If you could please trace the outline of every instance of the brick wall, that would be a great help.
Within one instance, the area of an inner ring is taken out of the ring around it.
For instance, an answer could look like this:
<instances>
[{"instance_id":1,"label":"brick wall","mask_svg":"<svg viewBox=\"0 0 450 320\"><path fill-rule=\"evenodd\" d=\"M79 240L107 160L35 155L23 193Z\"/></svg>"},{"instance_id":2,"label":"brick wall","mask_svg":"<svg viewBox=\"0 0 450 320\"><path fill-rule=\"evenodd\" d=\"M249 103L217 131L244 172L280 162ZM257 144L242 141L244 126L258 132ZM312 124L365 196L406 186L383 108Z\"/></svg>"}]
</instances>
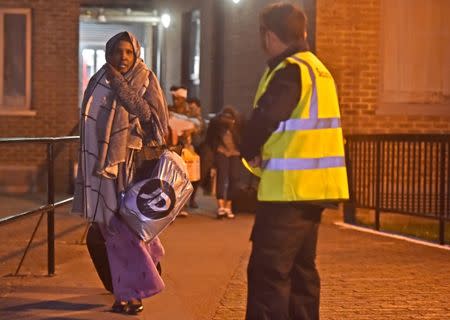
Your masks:
<instances>
[{"instance_id":1,"label":"brick wall","mask_svg":"<svg viewBox=\"0 0 450 320\"><path fill-rule=\"evenodd\" d=\"M318 55L334 75L337 84L341 107L344 132L349 133L450 133L450 115L444 116L414 115L408 115L407 111L402 115L384 115L379 112L380 71L381 63L380 57L381 33L381 0L317 0L317 31L316 38Z\"/></svg>"},{"instance_id":2,"label":"brick wall","mask_svg":"<svg viewBox=\"0 0 450 320\"><path fill-rule=\"evenodd\" d=\"M32 9L32 109L36 111L36 116L1 116L0 127L1 136L50 136L67 134L77 121L78 113L78 0L61 1L55 0L38 1L32 0L4 0L0 3L0 7L23 7Z\"/></svg>"},{"instance_id":3,"label":"brick wall","mask_svg":"<svg viewBox=\"0 0 450 320\"><path fill-rule=\"evenodd\" d=\"M78 23L79 7L78 0L69 0L65 1L53 0L1 0L0 7L32 8L32 109L36 111L36 116L15 116L1 115L0 128L0 137L7 137L60 136L68 134L78 121ZM0 165L43 165L45 158L45 147L35 147L28 145L0 147ZM67 156L62 156L58 161L58 179L67 177Z\"/></svg>"}]
</instances>

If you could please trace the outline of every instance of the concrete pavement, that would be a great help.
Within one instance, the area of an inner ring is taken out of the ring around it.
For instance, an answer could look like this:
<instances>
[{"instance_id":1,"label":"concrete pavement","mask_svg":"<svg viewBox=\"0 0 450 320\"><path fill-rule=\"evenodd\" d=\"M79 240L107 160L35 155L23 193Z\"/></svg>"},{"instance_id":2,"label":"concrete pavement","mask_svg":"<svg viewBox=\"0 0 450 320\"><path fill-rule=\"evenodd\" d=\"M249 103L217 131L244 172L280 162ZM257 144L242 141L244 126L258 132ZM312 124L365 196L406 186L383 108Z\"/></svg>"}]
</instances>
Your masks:
<instances>
[{"instance_id":1,"label":"concrete pavement","mask_svg":"<svg viewBox=\"0 0 450 320\"><path fill-rule=\"evenodd\" d=\"M165 231L161 238L166 250L166 255L162 261L163 277L167 288L160 294L145 300L145 311L135 318L144 319L211 319L242 256L249 251L249 231L253 220L253 215L240 215L234 220L216 220L213 213L214 203L211 198L200 198L201 208L187 218L179 218ZM131 316L119 315L108 312L114 298L104 291L92 265L85 246L78 244L84 231L84 225L81 219L69 216L62 209L56 216L57 235L56 250L57 261L56 276L46 277L45 228L39 231L35 240L37 244L26 259L20 277L4 276L0 278L0 319L127 319ZM20 250L26 243L23 229L29 231L38 217L1 227L0 258L2 275L13 272L20 258Z\"/></svg>"},{"instance_id":2,"label":"concrete pavement","mask_svg":"<svg viewBox=\"0 0 450 320\"><path fill-rule=\"evenodd\" d=\"M145 310L141 315L133 317L107 312L114 299L103 290L94 270L85 247L79 244L85 226L80 219L68 216L64 209L56 214L57 239L56 248L57 262L56 275L50 278L46 276L45 228L38 232L35 246L25 261L20 277L4 276L14 271L30 231L37 217L0 228L0 319L67 319L71 320L92 319L122 319L201 320L205 319L224 320L243 319L245 311L246 289L246 266L250 250L248 239L253 219L253 215L241 215L232 221L218 221L213 218L214 203L211 198L201 197L201 209L186 219L179 219L165 231L161 237L167 252L162 264L166 289L160 294L145 300ZM318 264L322 280L321 319L450 319L450 252L442 250L338 227L332 223L340 216L328 211L320 230L318 254Z\"/></svg>"}]
</instances>

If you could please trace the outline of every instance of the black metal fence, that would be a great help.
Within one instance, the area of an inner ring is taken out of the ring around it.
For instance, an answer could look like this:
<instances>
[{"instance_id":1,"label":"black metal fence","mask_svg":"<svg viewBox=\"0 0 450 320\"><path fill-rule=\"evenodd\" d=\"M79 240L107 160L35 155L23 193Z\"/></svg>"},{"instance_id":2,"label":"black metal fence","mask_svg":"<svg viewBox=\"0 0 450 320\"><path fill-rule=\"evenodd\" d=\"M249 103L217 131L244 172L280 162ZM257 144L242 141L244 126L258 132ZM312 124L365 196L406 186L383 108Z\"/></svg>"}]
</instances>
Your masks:
<instances>
[{"instance_id":1,"label":"black metal fence","mask_svg":"<svg viewBox=\"0 0 450 320\"><path fill-rule=\"evenodd\" d=\"M450 220L450 135L390 135L352 135L346 137L346 153L350 192L350 202L346 204L344 217L347 222L354 223L355 207L375 209L375 229L380 230L380 212L388 212L419 216L439 220L439 242L444 245L445 233L445 222Z\"/></svg>"},{"instance_id":2,"label":"black metal fence","mask_svg":"<svg viewBox=\"0 0 450 320\"><path fill-rule=\"evenodd\" d=\"M31 246L32 242L45 213L47 213L47 234L48 268L48 275L53 275L55 271L55 240L54 217L54 209L67 204L71 203L73 198L68 198L55 203L55 184L54 165L56 154L55 149L60 143L66 142L79 141L79 136L67 136L65 137L31 138L0 138L0 144L22 144L26 143L43 144L47 145L47 204L41 206L32 210L1 218L0 219L0 226L13 222L25 217L29 217L36 214L41 214L24 252L20 262L16 270L15 275L19 272L27 253ZM57 151L62 149L57 149Z\"/></svg>"}]
</instances>

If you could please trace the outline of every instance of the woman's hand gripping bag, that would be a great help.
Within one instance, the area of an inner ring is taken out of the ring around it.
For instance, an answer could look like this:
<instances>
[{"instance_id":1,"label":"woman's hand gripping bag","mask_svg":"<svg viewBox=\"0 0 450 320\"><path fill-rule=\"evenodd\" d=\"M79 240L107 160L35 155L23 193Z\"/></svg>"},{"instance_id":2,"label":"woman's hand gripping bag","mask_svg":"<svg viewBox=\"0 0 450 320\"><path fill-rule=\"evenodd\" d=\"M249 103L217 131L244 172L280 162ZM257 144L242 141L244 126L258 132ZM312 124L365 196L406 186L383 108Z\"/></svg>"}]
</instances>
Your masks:
<instances>
[{"instance_id":1,"label":"woman's hand gripping bag","mask_svg":"<svg viewBox=\"0 0 450 320\"><path fill-rule=\"evenodd\" d=\"M189 199L193 191L192 183L190 183L185 163L179 155L172 151L165 150L161 156L155 168L148 178L133 184L123 193L120 208L120 215L131 229L135 231L140 238L145 241L150 241L160 233L173 221Z\"/></svg>"}]
</instances>

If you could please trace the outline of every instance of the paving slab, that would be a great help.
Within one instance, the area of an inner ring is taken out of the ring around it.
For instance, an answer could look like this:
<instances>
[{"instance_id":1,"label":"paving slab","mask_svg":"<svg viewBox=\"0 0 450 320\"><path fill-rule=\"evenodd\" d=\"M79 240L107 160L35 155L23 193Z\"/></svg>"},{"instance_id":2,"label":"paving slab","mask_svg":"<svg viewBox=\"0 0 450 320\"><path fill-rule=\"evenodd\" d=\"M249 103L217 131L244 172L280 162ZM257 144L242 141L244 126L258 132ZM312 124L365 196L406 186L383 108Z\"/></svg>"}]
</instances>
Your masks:
<instances>
[{"instance_id":1,"label":"paving slab","mask_svg":"<svg viewBox=\"0 0 450 320\"><path fill-rule=\"evenodd\" d=\"M321 277L321 318L326 320L361 319L381 320L392 319L429 319L437 320L450 319L450 251L366 233L339 227L329 222L325 222L320 226L317 263ZM218 320L245 319L246 273L248 255L243 257L230 282L213 319Z\"/></svg>"}]
</instances>

